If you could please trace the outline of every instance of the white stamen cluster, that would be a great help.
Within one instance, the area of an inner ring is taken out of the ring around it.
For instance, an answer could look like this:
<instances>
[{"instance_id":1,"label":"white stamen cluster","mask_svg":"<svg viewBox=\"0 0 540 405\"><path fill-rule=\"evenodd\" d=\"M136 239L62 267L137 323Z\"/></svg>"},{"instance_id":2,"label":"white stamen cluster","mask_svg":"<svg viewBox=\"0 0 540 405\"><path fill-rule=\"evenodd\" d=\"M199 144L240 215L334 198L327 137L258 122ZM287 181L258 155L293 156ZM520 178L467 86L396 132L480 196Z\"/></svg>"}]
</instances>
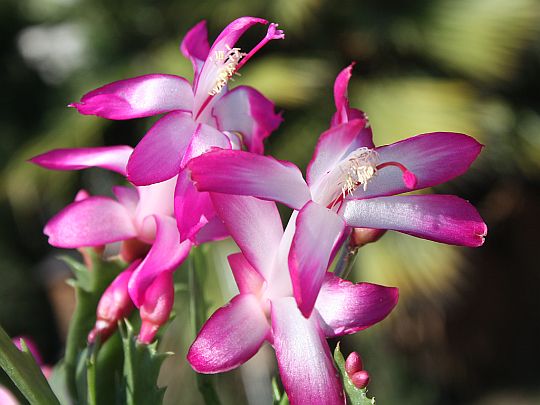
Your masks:
<instances>
[{"instance_id":1,"label":"white stamen cluster","mask_svg":"<svg viewBox=\"0 0 540 405\"><path fill-rule=\"evenodd\" d=\"M239 61L247 54L240 52L240 48L231 48L226 44L227 51L219 50L221 51L215 51L213 60L218 67L217 78L216 83L213 88L209 91L209 95L213 96L219 93L227 83L232 76L236 74L236 69Z\"/></svg>"},{"instance_id":2,"label":"white stamen cluster","mask_svg":"<svg viewBox=\"0 0 540 405\"><path fill-rule=\"evenodd\" d=\"M379 162L379 158L378 154L375 150L364 147L361 147L350 154L345 161L340 164L340 169L343 173L343 177L339 184L341 187L341 193L344 198L356 190L362 184L364 191L367 189L367 183L377 173L377 165Z\"/></svg>"}]
</instances>

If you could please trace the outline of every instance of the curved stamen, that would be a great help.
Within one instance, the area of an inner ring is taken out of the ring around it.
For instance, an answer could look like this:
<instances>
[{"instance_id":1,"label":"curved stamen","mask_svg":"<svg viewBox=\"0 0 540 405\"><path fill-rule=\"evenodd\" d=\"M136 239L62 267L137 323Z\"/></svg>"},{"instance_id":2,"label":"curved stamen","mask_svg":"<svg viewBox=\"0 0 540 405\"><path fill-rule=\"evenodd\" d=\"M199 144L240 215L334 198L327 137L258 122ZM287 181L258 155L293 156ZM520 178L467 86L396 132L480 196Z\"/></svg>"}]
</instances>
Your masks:
<instances>
[{"instance_id":1,"label":"curved stamen","mask_svg":"<svg viewBox=\"0 0 540 405\"><path fill-rule=\"evenodd\" d=\"M417 179L414 173L410 171L402 164L394 161L386 162L381 164L377 165L376 170L380 170L384 168L393 166L398 168L402 171L402 175L403 181L406 187L411 190L415 188L417 184Z\"/></svg>"},{"instance_id":2,"label":"curved stamen","mask_svg":"<svg viewBox=\"0 0 540 405\"><path fill-rule=\"evenodd\" d=\"M214 62L223 61L225 62L218 72L215 86L208 92L208 96L203 103L195 115L195 119L198 119L215 95L219 94L228 81L233 76L238 74L238 72L250 58L271 40L280 39L284 39L285 37L283 30L276 29L279 25L271 22L265 36L248 54L241 53L239 48L230 48L227 53L217 53L214 57Z\"/></svg>"},{"instance_id":3,"label":"curved stamen","mask_svg":"<svg viewBox=\"0 0 540 405\"><path fill-rule=\"evenodd\" d=\"M242 59L237 65L236 70L237 71L257 52L265 45L272 40L280 39L284 39L285 37L284 31L277 29L278 25L279 24L271 23L268 28L267 33L263 39L246 55Z\"/></svg>"}]
</instances>

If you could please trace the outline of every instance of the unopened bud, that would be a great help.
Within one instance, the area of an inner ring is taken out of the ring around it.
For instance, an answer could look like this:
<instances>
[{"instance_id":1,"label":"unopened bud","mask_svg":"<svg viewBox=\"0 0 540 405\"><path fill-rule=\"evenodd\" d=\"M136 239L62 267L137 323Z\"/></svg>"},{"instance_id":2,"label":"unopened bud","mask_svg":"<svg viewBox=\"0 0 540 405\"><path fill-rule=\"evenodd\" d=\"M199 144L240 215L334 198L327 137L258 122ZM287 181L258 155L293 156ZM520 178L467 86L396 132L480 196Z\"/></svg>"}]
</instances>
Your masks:
<instances>
[{"instance_id":1,"label":"unopened bud","mask_svg":"<svg viewBox=\"0 0 540 405\"><path fill-rule=\"evenodd\" d=\"M174 301L174 292L173 277L171 272L164 272L159 275L147 289L145 293L143 302L140 308L140 314L142 322L138 340L140 343L147 344L151 343L157 333L159 327L167 322L171 313Z\"/></svg>"},{"instance_id":2,"label":"unopened bud","mask_svg":"<svg viewBox=\"0 0 540 405\"><path fill-rule=\"evenodd\" d=\"M128 282L134 270L140 262L140 260L132 263L128 268L118 275L105 291L99 301L96 314L97 319L94 327L88 336L88 342L93 343L98 335L103 343L116 329L118 321L128 316L134 307L133 303L128 292Z\"/></svg>"},{"instance_id":3,"label":"unopened bud","mask_svg":"<svg viewBox=\"0 0 540 405\"><path fill-rule=\"evenodd\" d=\"M363 369L363 364L361 359L358 353L356 352L351 352L347 358L345 364L345 369L348 375L350 376L359 371Z\"/></svg>"},{"instance_id":4,"label":"unopened bud","mask_svg":"<svg viewBox=\"0 0 540 405\"><path fill-rule=\"evenodd\" d=\"M355 248L361 247L369 243L372 243L377 241L385 234L386 230L381 229L365 228L354 228L351 234L350 243L351 247Z\"/></svg>"},{"instance_id":5,"label":"unopened bud","mask_svg":"<svg viewBox=\"0 0 540 405\"><path fill-rule=\"evenodd\" d=\"M361 389L366 387L369 383L370 378L369 373L365 370L361 370L357 372L350 376L351 381L357 388Z\"/></svg>"}]
</instances>

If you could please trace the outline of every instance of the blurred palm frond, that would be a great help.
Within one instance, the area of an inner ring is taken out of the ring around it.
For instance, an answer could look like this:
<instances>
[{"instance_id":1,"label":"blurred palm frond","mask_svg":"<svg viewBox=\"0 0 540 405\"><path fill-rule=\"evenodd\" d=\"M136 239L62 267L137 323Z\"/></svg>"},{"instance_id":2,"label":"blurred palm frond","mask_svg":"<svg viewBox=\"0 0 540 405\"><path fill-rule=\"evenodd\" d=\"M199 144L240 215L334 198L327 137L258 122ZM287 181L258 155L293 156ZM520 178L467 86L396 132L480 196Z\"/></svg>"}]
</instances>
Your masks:
<instances>
[{"instance_id":1,"label":"blurred palm frond","mask_svg":"<svg viewBox=\"0 0 540 405\"><path fill-rule=\"evenodd\" d=\"M432 3L431 15L423 21L419 29L422 38L416 44L417 50L430 56L450 69L461 73L473 79L488 83L511 79L520 65L520 58L525 48L538 38L540 31L540 3L535 0L447 0Z\"/></svg>"},{"instance_id":2,"label":"blurred palm frond","mask_svg":"<svg viewBox=\"0 0 540 405\"><path fill-rule=\"evenodd\" d=\"M461 267L464 262L463 253L465 249L424 240L395 232L388 232L380 241L366 246L359 251L353 279L391 286L396 286L400 288L400 299L403 304L399 307L406 307L407 301L427 299L436 304L442 304L458 292L461 279Z\"/></svg>"},{"instance_id":3,"label":"blurred palm frond","mask_svg":"<svg viewBox=\"0 0 540 405\"><path fill-rule=\"evenodd\" d=\"M482 132L479 125L476 111L477 97L473 88L458 80L449 80L424 77L405 77L365 81L360 85L352 84L351 93L351 105L360 108L368 114L371 124L374 129L374 136L376 144L390 143L420 133L442 131L461 132L482 139Z\"/></svg>"}]
</instances>

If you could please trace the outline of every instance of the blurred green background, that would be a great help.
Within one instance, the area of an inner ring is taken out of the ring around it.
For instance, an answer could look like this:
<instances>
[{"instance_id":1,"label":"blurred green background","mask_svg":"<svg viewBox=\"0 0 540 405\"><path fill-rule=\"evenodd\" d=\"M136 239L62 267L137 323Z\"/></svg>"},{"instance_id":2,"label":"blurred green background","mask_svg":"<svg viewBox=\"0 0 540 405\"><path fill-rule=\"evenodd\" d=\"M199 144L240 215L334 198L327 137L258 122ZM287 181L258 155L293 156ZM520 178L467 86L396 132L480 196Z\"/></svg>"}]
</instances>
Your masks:
<instances>
[{"instance_id":1,"label":"blurred green background","mask_svg":"<svg viewBox=\"0 0 540 405\"><path fill-rule=\"evenodd\" d=\"M72 200L79 187L105 195L120 178L98 169L77 173L48 172L25 162L34 155L56 147L136 144L154 120L150 119L115 122L80 115L65 106L93 88L117 79L150 73L173 73L191 78L191 66L177 50L184 33L200 19L207 19L212 40L229 21L243 15L256 15L279 23L286 33L286 40L272 42L249 63L235 83L253 84L282 109L285 122L267 143L267 152L306 167L319 134L327 128L333 110L332 87L336 74L353 60L357 62L350 88L351 105L367 112L373 125L376 144L385 144L423 132L452 131L469 133L487 146L468 174L436 188L435 192L456 194L476 204L490 228L484 247L476 249L450 247L390 232L377 243L361 249L352 279L400 286L401 298L398 308L383 324L343 340L344 351L359 350L372 377L370 391L381 404L540 404L539 298L538 231L540 223L540 2L536 0L387 0L341 1L319 0L231 0L227 1L183 0L1 0L0 5L0 104L0 322L11 335L32 335L50 364L62 355L62 345L73 302L70 289L63 283L68 271L55 257L64 252L50 248L41 232L46 220ZM192 336L186 327L187 301L180 296L176 304L177 318L167 332L161 348L177 352L163 367L160 383L169 386L165 399L171 404L200 404L192 373L184 358ZM217 377L225 403L267 404L268 380L275 360L268 349L242 369ZM208 271L205 295L214 310L234 293L223 257L233 246L227 242L213 246L216 266ZM239 45L249 49L264 33L264 28L250 30Z\"/></svg>"}]
</instances>

